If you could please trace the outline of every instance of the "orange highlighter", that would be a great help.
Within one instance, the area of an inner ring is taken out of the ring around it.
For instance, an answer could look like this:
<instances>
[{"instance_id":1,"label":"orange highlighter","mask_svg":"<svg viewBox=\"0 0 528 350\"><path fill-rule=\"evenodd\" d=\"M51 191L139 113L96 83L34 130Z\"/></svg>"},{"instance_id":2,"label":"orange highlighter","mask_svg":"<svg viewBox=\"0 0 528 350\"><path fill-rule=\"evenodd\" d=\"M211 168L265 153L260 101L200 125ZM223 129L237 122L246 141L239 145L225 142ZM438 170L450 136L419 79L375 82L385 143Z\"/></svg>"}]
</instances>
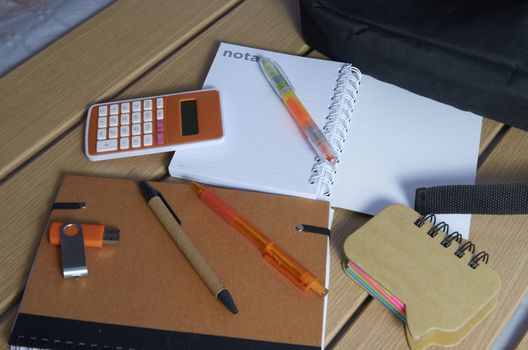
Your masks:
<instances>
[{"instance_id":1,"label":"orange highlighter","mask_svg":"<svg viewBox=\"0 0 528 350\"><path fill-rule=\"evenodd\" d=\"M212 210L259 248L262 253L264 258L275 267L304 292L310 289L319 295L325 296L329 291L307 270L303 266L277 246L272 241L213 193L213 192L197 183L192 182L191 186L199 198Z\"/></svg>"},{"instance_id":2,"label":"orange highlighter","mask_svg":"<svg viewBox=\"0 0 528 350\"><path fill-rule=\"evenodd\" d=\"M269 58L259 57L259 67L271 86L280 98L299 127L304 133L309 142L320 158L325 160L332 165L337 161L335 151L319 128L315 123L309 113L304 106L295 93L293 87L279 66Z\"/></svg>"}]
</instances>

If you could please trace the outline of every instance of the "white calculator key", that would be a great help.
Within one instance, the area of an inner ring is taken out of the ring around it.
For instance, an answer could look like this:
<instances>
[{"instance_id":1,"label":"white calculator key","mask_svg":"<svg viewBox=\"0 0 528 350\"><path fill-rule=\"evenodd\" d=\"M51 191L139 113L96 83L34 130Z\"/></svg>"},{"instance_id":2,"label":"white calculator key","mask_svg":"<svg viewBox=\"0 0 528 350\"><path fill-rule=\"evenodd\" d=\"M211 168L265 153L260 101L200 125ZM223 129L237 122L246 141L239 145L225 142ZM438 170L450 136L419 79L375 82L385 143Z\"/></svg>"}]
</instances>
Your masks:
<instances>
[{"instance_id":1,"label":"white calculator key","mask_svg":"<svg viewBox=\"0 0 528 350\"><path fill-rule=\"evenodd\" d=\"M152 146L153 142L153 139L151 134L146 134L148 135L144 135L144 146Z\"/></svg>"},{"instance_id":2,"label":"white calculator key","mask_svg":"<svg viewBox=\"0 0 528 350\"><path fill-rule=\"evenodd\" d=\"M150 99L148 99L143 101L143 109L146 110L152 110L152 100Z\"/></svg>"},{"instance_id":3,"label":"white calculator key","mask_svg":"<svg viewBox=\"0 0 528 350\"><path fill-rule=\"evenodd\" d=\"M132 114L132 123L137 123L141 122L141 113L139 112L135 112L133 113Z\"/></svg>"},{"instance_id":4,"label":"white calculator key","mask_svg":"<svg viewBox=\"0 0 528 350\"><path fill-rule=\"evenodd\" d=\"M128 102L123 102L125 103L121 103L121 113L129 113L130 111L130 103Z\"/></svg>"},{"instance_id":5,"label":"white calculator key","mask_svg":"<svg viewBox=\"0 0 528 350\"><path fill-rule=\"evenodd\" d=\"M133 101L132 104L132 110L133 112L137 112L141 110L141 101Z\"/></svg>"},{"instance_id":6,"label":"white calculator key","mask_svg":"<svg viewBox=\"0 0 528 350\"><path fill-rule=\"evenodd\" d=\"M120 140L120 149L128 149L129 147L129 138L127 137L122 137Z\"/></svg>"},{"instance_id":7,"label":"white calculator key","mask_svg":"<svg viewBox=\"0 0 528 350\"><path fill-rule=\"evenodd\" d=\"M122 114L121 117L121 125L126 125L130 124L130 114L126 113L128 114Z\"/></svg>"},{"instance_id":8,"label":"white calculator key","mask_svg":"<svg viewBox=\"0 0 528 350\"><path fill-rule=\"evenodd\" d=\"M141 124L133 124L132 127L132 135L140 135L141 133Z\"/></svg>"},{"instance_id":9,"label":"white calculator key","mask_svg":"<svg viewBox=\"0 0 528 350\"><path fill-rule=\"evenodd\" d=\"M160 120L164 118L164 110L162 109L158 109L156 112L156 116L158 120Z\"/></svg>"},{"instance_id":10,"label":"white calculator key","mask_svg":"<svg viewBox=\"0 0 528 350\"><path fill-rule=\"evenodd\" d=\"M99 106L98 108L99 112L99 116L106 116L108 112L108 108L105 104L104 106Z\"/></svg>"},{"instance_id":11,"label":"white calculator key","mask_svg":"<svg viewBox=\"0 0 528 350\"><path fill-rule=\"evenodd\" d=\"M151 121L152 119L152 111L148 110L149 111L144 111L143 114L143 121L148 122L146 121Z\"/></svg>"},{"instance_id":12,"label":"white calculator key","mask_svg":"<svg viewBox=\"0 0 528 350\"><path fill-rule=\"evenodd\" d=\"M140 147L141 145L141 136L133 136L132 139L132 147L135 148Z\"/></svg>"},{"instance_id":13,"label":"white calculator key","mask_svg":"<svg viewBox=\"0 0 528 350\"><path fill-rule=\"evenodd\" d=\"M146 134L151 134L152 132L152 122L147 122L143 124L143 129L144 127L143 132Z\"/></svg>"},{"instance_id":14,"label":"white calculator key","mask_svg":"<svg viewBox=\"0 0 528 350\"><path fill-rule=\"evenodd\" d=\"M113 127L109 128L108 132L109 138L117 138L118 136L118 128L116 127Z\"/></svg>"},{"instance_id":15,"label":"white calculator key","mask_svg":"<svg viewBox=\"0 0 528 350\"><path fill-rule=\"evenodd\" d=\"M156 101L156 105L157 109L163 108L163 98L157 98Z\"/></svg>"},{"instance_id":16,"label":"white calculator key","mask_svg":"<svg viewBox=\"0 0 528 350\"><path fill-rule=\"evenodd\" d=\"M124 125L120 127L120 136L123 137L128 137L129 135L129 131L130 133L129 128L131 128L127 125Z\"/></svg>"},{"instance_id":17,"label":"white calculator key","mask_svg":"<svg viewBox=\"0 0 528 350\"><path fill-rule=\"evenodd\" d=\"M106 129L104 128L100 129L98 129L97 134L97 140L102 140L106 139Z\"/></svg>"},{"instance_id":18,"label":"white calculator key","mask_svg":"<svg viewBox=\"0 0 528 350\"><path fill-rule=\"evenodd\" d=\"M96 150L98 152L104 152L117 150L117 139L109 139L107 140L97 141Z\"/></svg>"},{"instance_id":19,"label":"white calculator key","mask_svg":"<svg viewBox=\"0 0 528 350\"><path fill-rule=\"evenodd\" d=\"M119 105L117 104L114 104L110 105L110 114L113 115L118 114L119 112Z\"/></svg>"},{"instance_id":20,"label":"white calculator key","mask_svg":"<svg viewBox=\"0 0 528 350\"><path fill-rule=\"evenodd\" d=\"M112 126L117 126L118 124L119 117L116 115L112 115L111 117L110 115L109 122L109 126L114 127Z\"/></svg>"},{"instance_id":21,"label":"white calculator key","mask_svg":"<svg viewBox=\"0 0 528 350\"><path fill-rule=\"evenodd\" d=\"M107 125L107 117L99 117L98 120L98 127L101 128L105 128Z\"/></svg>"}]
</instances>

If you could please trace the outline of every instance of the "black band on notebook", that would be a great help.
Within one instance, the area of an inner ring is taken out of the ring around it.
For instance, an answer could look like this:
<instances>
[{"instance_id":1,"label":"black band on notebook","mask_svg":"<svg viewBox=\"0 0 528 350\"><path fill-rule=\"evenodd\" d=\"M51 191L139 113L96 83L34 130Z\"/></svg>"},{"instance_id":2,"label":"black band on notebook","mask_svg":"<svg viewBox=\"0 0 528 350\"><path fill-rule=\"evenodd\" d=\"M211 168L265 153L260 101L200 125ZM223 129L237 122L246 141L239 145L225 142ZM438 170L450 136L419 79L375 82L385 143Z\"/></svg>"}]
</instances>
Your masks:
<instances>
[{"instance_id":1,"label":"black band on notebook","mask_svg":"<svg viewBox=\"0 0 528 350\"><path fill-rule=\"evenodd\" d=\"M237 350L241 349L270 350L311 350L320 349L320 347L270 342L237 338L151 329L74 320L19 313L8 343L13 346L21 346L48 349L59 349L78 350L82 349L113 350L120 349L124 350L173 349L196 349Z\"/></svg>"},{"instance_id":2,"label":"black band on notebook","mask_svg":"<svg viewBox=\"0 0 528 350\"><path fill-rule=\"evenodd\" d=\"M328 235L326 236L331 237L331 232L328 228L310 225L303 224L299 224L295 226L296 230L304 232L316 233L321 234Z\"/></svg>"},{"instance_id":3,"label":"black band on notebook","mask_svg":"<svg viewBox=\"0 0 528 350\"><path fill-rule=\"evenodd\" d=\"M52 207L52 209L82 209L86 208L86 203L84 202L55 202Z\"/></svg>"},{"instance_id":4,"label":"black band on notebook","mask_svg":"<svg viewBox=\"0 0 528 350\"><path fill-rule=\"evenodd\" d=\"M422 214L432 213L441 214L498 214L507 215L528 214L528 184L493 184L491 185L459 185L441 186L425 188L418 188L416 191L415 204L415 210Z\"/></svg>"}]
</instances>

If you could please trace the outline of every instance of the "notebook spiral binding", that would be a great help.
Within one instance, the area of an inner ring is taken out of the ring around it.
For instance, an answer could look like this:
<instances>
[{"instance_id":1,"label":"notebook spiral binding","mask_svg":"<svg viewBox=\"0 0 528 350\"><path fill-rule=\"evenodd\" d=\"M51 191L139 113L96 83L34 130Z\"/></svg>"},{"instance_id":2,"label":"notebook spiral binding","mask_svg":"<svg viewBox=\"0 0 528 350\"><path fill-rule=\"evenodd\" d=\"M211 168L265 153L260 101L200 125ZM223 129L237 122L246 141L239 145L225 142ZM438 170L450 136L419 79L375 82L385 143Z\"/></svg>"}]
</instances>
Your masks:
<instances>
[{"instance_id":1,"label":"notebook spiral binding","mask_svg":"<svg viewBox=\"0 0 528 350\"><path fill-rule=\"evenodd\" d=\"M43 338L31 337L18 336L14 345L11 345L10 350L27 350L34 349L36 350L41 349L48 350L46 349L57 350L135 350L135 349L126 347L116 346L110 346L94 344L76 343L70 341L56 340L52 340Z\"/></svg>"},{"instance_id":2,"label":"notebook spiral binding","mask_svg":"<svg viewBox=\"0 0 528 350\"><path fill-rule=\"evenodd\" d=\"M346 139L346 135L348 131L348 127L351 121L353 111L361 80L361 72L350 64L345 64L340 68L334 89L334 93L331 99L328 115L326 117L327 122L322 131L336 152L337 161L335 165L331 165L316 157L309 180L309 184L320 184L320 189L319 193L325 196L330 196L331 189L336 175L336 167Z\"/></svg>"},{"instance_id":3,"label":"notebook spiral binding","mask_svg":"<svg viewBox=\"0 0 528 350\"><path fill-rule=\"evenodd\" d=\"M489 255L486 251L481 251L475 254L475 245L470 241L462 242L462 235L456 231L449 234L449 226L444 222L436 223L436 216L433 214L422 215L418 220L413 223L418 227L422 227L426 221L430 221L433 226L427 232L428 235L433 238L441 232L446 236L443 239L440 243L445 248L449 247L453 241L457 242L459 246L454 255L459 258L463 257L466 251L468 251L473 254L468 264L471 268L476 269L481 261L487 264L489 260Z\"/></svg>"}]
</instances>

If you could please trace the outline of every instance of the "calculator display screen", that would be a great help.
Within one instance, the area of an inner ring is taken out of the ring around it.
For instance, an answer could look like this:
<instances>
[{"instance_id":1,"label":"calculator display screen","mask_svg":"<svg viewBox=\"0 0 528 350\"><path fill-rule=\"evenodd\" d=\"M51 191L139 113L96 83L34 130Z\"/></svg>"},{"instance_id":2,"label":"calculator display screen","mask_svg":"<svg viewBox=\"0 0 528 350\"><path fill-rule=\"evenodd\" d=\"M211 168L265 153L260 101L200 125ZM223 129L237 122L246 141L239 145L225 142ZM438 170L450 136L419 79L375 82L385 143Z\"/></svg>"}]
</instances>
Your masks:
<instances>
[{"instance_id":1,"label":"calculator display screen","mask_svg":"<svg viewBox=\"0 0 528 350\"><path fill-rule=\"evenodd\" d=\"M197 108L197 104L196 100L181 101L182 130L183 136L193 135L198 134L198 121Z\"/></svg>"}]
</instances>

